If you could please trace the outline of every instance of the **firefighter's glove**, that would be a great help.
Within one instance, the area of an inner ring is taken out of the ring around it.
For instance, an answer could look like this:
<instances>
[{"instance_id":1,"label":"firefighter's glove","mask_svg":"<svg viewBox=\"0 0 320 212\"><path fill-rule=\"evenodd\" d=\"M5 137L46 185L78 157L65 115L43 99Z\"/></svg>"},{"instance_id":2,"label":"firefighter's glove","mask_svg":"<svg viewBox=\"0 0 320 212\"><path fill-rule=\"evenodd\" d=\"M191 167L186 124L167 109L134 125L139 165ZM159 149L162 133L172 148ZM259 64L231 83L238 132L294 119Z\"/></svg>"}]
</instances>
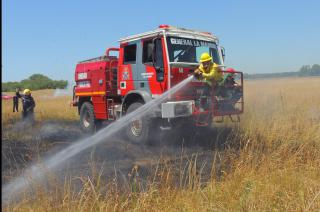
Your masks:
<instances>
[{"instance_id":1,"label":"firefighter's glove","mask_svg":"<svg viewBox=\"0 0 320 212\"><path fill-rule=\"evenodd\" d=\"M194 72L194 77L199 80L199 78L200 80L202 76L202 72L198 69L197 68Z\"/></svg>"}]
</instances>

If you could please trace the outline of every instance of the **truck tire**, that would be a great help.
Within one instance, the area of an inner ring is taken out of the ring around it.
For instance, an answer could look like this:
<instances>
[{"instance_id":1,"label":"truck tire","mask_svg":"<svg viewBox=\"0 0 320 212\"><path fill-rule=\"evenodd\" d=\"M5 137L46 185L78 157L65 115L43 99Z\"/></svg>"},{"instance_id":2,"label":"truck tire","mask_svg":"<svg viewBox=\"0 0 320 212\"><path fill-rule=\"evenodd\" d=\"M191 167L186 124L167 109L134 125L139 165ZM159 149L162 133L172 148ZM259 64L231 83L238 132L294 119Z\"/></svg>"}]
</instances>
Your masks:
<instances>
[{"instance_id":1,"label":"truck tire","mask_svg":"<svg viewBox=\"0 0 320 212\"><path fill-rule=\"evenodd\" d=\"M89 134L93 134L95 132L96 128L96 122L95 118L93 105L89 102L86 102L82 104L80 111L80 124L81 130L85 133Z\"/></svg>"},{"instance_id":2,"label":"truck tire","mask_svg":"<svg viewBox=\"0 0 320 212\"><path fill-rule=\"evenodd\" d=\"M127 138L132 142L138 144L148 144L151 139L152 122L151 118L147 115L144 116L131 121L130 122L126 127L125 129ZM143 105L143 103L139 102L135 102L129 106L125 114L129 114Z\"/></svg>"}]
</instances>

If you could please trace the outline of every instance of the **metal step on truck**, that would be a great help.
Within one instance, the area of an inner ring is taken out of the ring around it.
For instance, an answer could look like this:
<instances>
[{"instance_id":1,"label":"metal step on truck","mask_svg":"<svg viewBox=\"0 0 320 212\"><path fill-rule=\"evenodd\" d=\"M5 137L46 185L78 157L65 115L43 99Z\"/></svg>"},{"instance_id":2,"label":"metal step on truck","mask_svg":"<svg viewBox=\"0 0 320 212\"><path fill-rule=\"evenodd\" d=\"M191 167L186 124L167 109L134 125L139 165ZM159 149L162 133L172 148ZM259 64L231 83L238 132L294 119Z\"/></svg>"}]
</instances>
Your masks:
<instances>
[{"instance_id":1,"label":"metal step on truck","mask_svg":"<svg viewBox=\"0 0 320 212\"><path fill-rule=\"evenodd\" d=\"M112 122L129 113L162 94L172 87L190 76L199 65L199 58L203 52L209 53L215 63L222 67L223 75L230 74L225 69L224 61L225 53L224 48L220 46L218 38L211 33L164 25L160 25L157 29L147 32L126 37L119 40L119 47L108 48L103 56L79 62L76 66L75 73L75 82L73 100L73 106L77 107L80 118L80 125L83 131L89 133L94 133L102 122ZM226 94L228 89L232 91L233 88L227 88L223 86L213 86L209 93L205 91L207 83L195 79L188 83L185 87L174 94L165 102L159 106L159 112L147 117L143 117L133 120L126 126L125 133L128 139L134 142L146 143L156 136L155 131L166 129L174 129L179 126L191 126L203 128L210 127L213 121L222 121L226 115L234 121L240 121L239 115L244 111L243 90L243 72L233 71L233 75L237 84L237 99L233 98ZM110 56L112 51L115 56Z\"/></svg>"}]
</instances>

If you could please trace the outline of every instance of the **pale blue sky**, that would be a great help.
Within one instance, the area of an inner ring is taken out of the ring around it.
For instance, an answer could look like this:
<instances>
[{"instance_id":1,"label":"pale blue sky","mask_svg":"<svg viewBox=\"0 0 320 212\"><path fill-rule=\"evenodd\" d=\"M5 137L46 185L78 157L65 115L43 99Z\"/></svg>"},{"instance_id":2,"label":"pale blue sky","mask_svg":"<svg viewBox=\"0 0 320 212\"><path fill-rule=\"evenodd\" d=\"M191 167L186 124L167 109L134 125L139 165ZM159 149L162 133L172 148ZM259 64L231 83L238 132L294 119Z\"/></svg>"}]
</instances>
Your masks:
<instances>
[{"instance_id":1,"label":"pale blue sky","mask_svg":"<svg viewBox=\"0 0 320 212\"><path fill-rule=\"evenodd\" d=\"M19 81L28 77L34 73L41 73L58 80L63 79L73 81L74 68L77 62L82 60L100 56L104 53L106 48L117 46L119 38L155 29L161 24L167 24L175 26L212 32L218 36L221 44L226 48L226 65L233 67L246 73L258 73L296 71L303 65L320 63L320 1L316 0L277 0L255 1L251 0L189 1L149 1L105 1L63 0L48 1L42 0L2 0L2 81Z\"/></svg>"}]
</instances>

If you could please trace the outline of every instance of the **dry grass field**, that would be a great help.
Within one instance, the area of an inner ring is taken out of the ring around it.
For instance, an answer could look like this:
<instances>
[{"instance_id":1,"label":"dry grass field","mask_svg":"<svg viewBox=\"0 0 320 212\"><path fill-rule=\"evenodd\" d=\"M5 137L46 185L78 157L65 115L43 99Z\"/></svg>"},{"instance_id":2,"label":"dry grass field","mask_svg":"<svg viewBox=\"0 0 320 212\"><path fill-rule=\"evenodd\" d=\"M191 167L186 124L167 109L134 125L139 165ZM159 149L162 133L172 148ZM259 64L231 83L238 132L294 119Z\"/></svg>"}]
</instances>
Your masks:
<instances>
[{"instance_id":1,"label":"dry grass field","mask_svg":"<svg viewBox=\"0 0 320 212\"><path fill-rule=\"evenodd\" d=\"M232 127L230 135L222 138L225 145L218 151L212 148L212 160L209 180L202 181L202 165L207 161L202 161L200 157L190 156L187 165L182 169L178 169L178 173L169 166L163 165L155 169L148 179L147 183L142 186L139 171L135 166L129 174L129 183L126 189L121 189L116 180L106 181L99 173L99 169L92 168L92 176L72 176L66 177L63 186L58 185L55 179L50 180L50 190L45 192L40 186L34 192L35 198L31 198L27 195L17 202L3 207L4 211L320 211L320 77L311 78L290 78L246 81L244 90L245 94L245 112L242 116L239 124L225 124ZM31 131L41 127L42 123L48 120L55 120L67 123L74 123L78 118L76 110L69 106L70 97L62 97L52 98L52 90L33 92L36 103L36 125ZM2 101L2 144L18 140L22 142L28 139L22 135L11 130L20 118L20 114L12 113L12 101ZM71 182L75 179L80 179L82 187L76 191L72 189ZM178 182L174 176L181 175L181 171L183 175Z\"/></svg>"}]
</instances>

